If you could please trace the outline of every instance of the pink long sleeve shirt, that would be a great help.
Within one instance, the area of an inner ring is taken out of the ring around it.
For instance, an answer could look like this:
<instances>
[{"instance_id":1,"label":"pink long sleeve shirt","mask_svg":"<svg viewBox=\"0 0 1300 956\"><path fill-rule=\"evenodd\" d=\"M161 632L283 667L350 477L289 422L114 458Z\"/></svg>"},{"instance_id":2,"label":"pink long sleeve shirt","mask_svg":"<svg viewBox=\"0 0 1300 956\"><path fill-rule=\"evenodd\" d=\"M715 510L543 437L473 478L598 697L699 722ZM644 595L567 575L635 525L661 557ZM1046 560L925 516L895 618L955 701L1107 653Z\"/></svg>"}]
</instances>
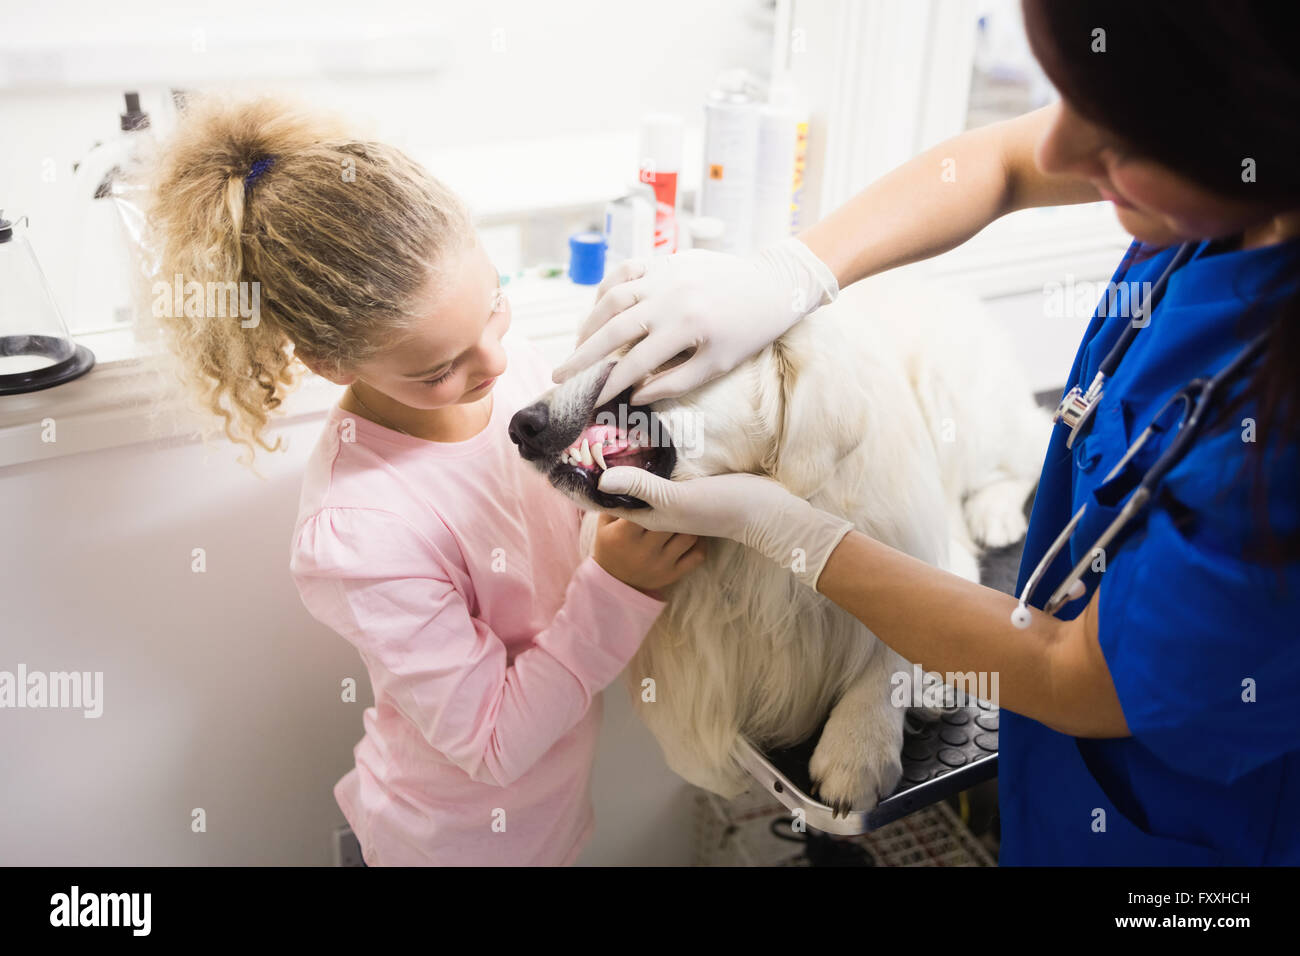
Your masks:
<instances>
[{"instance_id":1,"label":"pink long sleeve shirt","mask_svg":"<svg viewBox=\"0 0 1300 956\"><path fill-rule=\"evenodd\" d=\"M507 337L508 369L496 383L489 427L462 443L433 443L400 433L334 407L306 468L290 568L308 611L355 646L369 673L376 705L363 711L364 736L354 749L355 765L336 785L333 792L370 865L568 865L576 859L595 827L588 784L601 714L600 691L618 677L664 605L614 578L578 549L579 511L518 455L506 432L510 416L549 385L549 369L534 347Z\"/></svg>"}]
</instances>

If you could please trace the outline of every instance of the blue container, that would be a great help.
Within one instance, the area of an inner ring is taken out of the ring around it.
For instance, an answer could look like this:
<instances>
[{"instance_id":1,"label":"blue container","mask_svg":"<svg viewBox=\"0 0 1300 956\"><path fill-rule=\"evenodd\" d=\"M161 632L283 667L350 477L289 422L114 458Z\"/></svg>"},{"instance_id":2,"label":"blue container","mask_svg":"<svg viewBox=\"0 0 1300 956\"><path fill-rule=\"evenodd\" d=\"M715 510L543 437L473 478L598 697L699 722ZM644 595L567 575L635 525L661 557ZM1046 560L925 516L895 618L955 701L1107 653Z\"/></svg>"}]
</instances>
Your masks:
<instances>
[{"instance_id":1,"label":"blue container","mask_svg":"<svg viewBox=\"0 0 1300 956\"><path fill-rule=\"evenodd\" d=\"M605 267L606 243L604 235L599 232L580 232L569 236L570 259L568 275L575 284L596 285L602 281Z\"/></svg>"}]
</instances>

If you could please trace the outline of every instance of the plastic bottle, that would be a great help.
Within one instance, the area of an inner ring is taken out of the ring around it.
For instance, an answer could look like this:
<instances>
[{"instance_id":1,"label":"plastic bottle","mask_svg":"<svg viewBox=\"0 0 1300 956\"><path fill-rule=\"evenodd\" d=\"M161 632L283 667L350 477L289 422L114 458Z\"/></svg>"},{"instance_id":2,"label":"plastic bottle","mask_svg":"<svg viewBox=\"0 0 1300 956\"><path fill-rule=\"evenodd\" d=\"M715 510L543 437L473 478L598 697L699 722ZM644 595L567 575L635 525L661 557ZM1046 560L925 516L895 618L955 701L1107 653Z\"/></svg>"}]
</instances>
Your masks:
<instances>
[{"instance_id":1,"label":"plastic bottle","mask_svg":"<svg viewBox=\"0 0 1300 956\"><path fill-rule=\"evenodd\" d=\"M631 258L645 258L654 254L654 250L657 201L653 189L647 184L637 181L630 184L627 194L608 203L606 207L604 230L607 248L607 266Z\"/></svg>"},{"instance_id":2,"label":"plastic bottle","mask_svg":"<svg viewBox=\"0 0 1300 956\"><path fill-rule=\"evenodd\" d=\"M653 250L656 255L668 255L678 250L678 176L682 159L683 121L679 115L662 113L650 113L642 117L640 137L639 180L651 186L656 199L655 229Z\"/></svg>"},{"instance_id":3,"label":"plastic bottle","mask_svg":"<svg viewBox=\"0 0 1300 956\"><path fill-rule=\"evenodd\" d=\"M743 70L732 70L723 74L705 104L704 166L697 208L698 215L720 219L727 225L723 240L723 251L744 255L752 250L760 123L760 104L755 96L756 85L751 74Z\"/></svg>"},{"instance_id":4,"label":"plastic bottle","mask_svg":"<svg viewBox=\"0 0 1300 956\"><path fill-rule=\"evenodd\" d=\"M136 314L140 283L153 264L153 256L143 240L144 216L140 195L144 184L132 178L140 150L152 139L149 114L140 109L139 93L129 92L124 95L126 110L119 117L120 136L95 146L74 169L77 198L85 204L80 225L74 299L71 326L74 332L133 325Z\"/></svg>"},{"instance_id":5,"label":"plastic bottle","mask_svg":"<svg viewBox=\"0 0 1300 956\"><path fill-rule=\"evenodd\" d=\"M760 249L787 238L800 227L796 220L802 198L803 171L806 165L807 113L795 101L793 92L787 85L772 89L768 103L761 106L755 200L754 246Z\"/></svg>"},{"instance_id":6,"label":"plastic bottle","mask_svg":"<svg viewBox=\"0 0 1300 956\"><path fill-rule=\"evenodd\" d=\"M711 217L697 217L690 219L687 230L690 241L691 248L718 251L722 250L726 227L722 220Z\"/></svg>"}]
</instances>

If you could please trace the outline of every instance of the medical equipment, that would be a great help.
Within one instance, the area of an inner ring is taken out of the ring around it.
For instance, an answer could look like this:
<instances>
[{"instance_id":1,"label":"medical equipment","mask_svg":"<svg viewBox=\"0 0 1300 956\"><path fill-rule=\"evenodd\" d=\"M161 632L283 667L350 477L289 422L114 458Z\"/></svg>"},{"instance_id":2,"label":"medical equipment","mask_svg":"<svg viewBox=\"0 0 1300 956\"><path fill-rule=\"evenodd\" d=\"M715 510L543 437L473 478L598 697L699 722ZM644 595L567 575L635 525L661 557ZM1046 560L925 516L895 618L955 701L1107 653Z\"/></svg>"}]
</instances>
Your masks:
<instances>
[{"instance_id":1,"label":"medical equipment","mask_svg":"<svg viewBox=\"0 0 1300 956\"><path fill-rule=\"evenodd\" d=\"M1054 423L1063 422L1071 429L1066 446L1071 449L1080 430L1091 417L1101 396L1105 381L1111 376L1130 346L1138 331L1148 323L1151 313L1162 294L1170 276L1189 257L1193 247L1193 243L1185 243L1180 248L1155 283L1143 303L1132 310L1132 320L1126 327L1120 338L1104 358L1086 392L1077 385L1073 386L1061 400L1053 419Z\"/></svg>"},{"instance_id":2,"label":"medical equipment","mask_svg":"<svg viewBox=\"0 0 1300 956\"><path fill-rule=\"evenodd\" d=\"M703 172L696 210L698 215L721 219L727 225L722 240L723 251L738 255L748 255L754 248L753 239L761 115L761 104L757 98L758 82L744 70L731 70L720 76L704 107L705 117Z\"/></svg>"},{"instance_id":3,"label":"medical equipment","mask_svg":"<svg viewBox=\"0 0 1300 956\"><path fill-rule=\"evenodd\" d=\"M780 241L792 235L792 203L796 170L800 117L791 103L783 101L764 103L760 109L758 146L755 185L753 240L755 248L762 248Z\"/></svg>"},{"instance_id":4,"label":"medical equipment","mask_svg":"<svg viewBox=\"0 0 1300 956\"><path fill-rule=\"evenodd\" d=\"M835 817L832 808L811 795L812 785L808 769L821 729L799 745L765 754L746 738L740 738L738 760L758 783L791 811L801 812L807 826L829 834L854 835L865 833L997 776L999 710L987 701L945 709L938 721L925 721L908 714L901 757L903 776L891 794L869 810L856 809Z\"/></svg>"},{"instance_id":5,"label":"medical equipment","mask_svg":"<svg viewBox=\"0 0 1300 956\"><path fill-rule=\"evenodd\" d=\"M722 251L722 238L725 234L725 224L722 220L711 217L696 216L690 219L687 228L691 248L718 251Z\"/></svg>"},{"instance_id":6,"label":"medical equipment","mask_svg":"<svg viewBox=\"0 0 1300 956\"><path fill-rule=\"evenodd\" d=\"M654 254L667 255L678 251L678 177L682 159L683 119L675 114L652 113L642 116L640 138L639 180L653 188L656 203L654 237Z\"/></svg>"},{"instance_id":7,"label":"medical equipment","mask_svg":"<svg viewBox=\"0 0 1300 956\"><path fill-rule=\"evenodd\" d=\"M1119 512L1055 590L1042 609L1052 615L1065 603L1083 597L1087 590L1081 579L1087 570L1152 498L1158 484L1187 452L1204 422L1205 411L1222 386L1243 372L1266 348L1268 329L1249 343L1229 364L1211 378L1195 378L1168 399L1099 485L1113 502L1123 502ZM1066 447L1071 447L1081 427L1092 418L1105 380L1112 375L1140 327L1145 325L1173 270L1190 258L1194 244L1186 243L1181 246L1148 295L1139 315L1143 317L1142 325L1131 322L1103 362L1087 393L1080 395L1076 386L1062 401L1053 421L1065 423L1072 430ZM1017 629L1028 628L1032 618L1027 604L1043 575L1065 547L1087 510L1087 503L1080 507L1043 556L1028 579L1010 619ZM1174 434L1169 446L1143 474L1130 473L1127 466L1153 436L1169 431ZM1106 487L1121 478L1114 489Z\"/></svg>"},{"instance_id":8,"label":"medical equipment","mask_svg":"<svg viewBox=\"0 0 1300 956\"><path fill-rule=\"evenodd\" d=\"M627 259L646 259L654 253L657 202L653 188L649 185L638 181L629 184L627 194L609 202L605 210L604 236L607 248L606 267L611 266Z\"/></svg>"},{"instance_id":9,"label":"medical equipment","mask_svg":"<svg viewBox=\"0 0 1300 956\"><path fill-rule=\"evenodd\" d=\"M36 257L25 236L14 231L16 223L5 219L0 210L0 395L24 393L54 386L85 374L94 365L94 356L85 346L75 343L55 302Z\"/></svg>"},{"instance_id":10,"label":"medical equipment","mask_svg":"<svg viewBox=\"0 0 1300 956\"><path fill-rule=\"evenodd\" d=\"M138 92L124 93L125 111L119 115L120 136L98 144L74 165L73 198L78 210L75 216L75 265L69 326L77 334L116 328L132 328L143 303L141 285L156 262L147 246L144 209L146 188L141 176L141 161L154 144L150 114L142 110Z\"/></svg>"},{"instance_id":11,"label":"medical equipment","mask_svg":"<svg viewBox=\"0 0 1300 956\"><path fill-rule=\"evenodd\" d=\"M585 231L572 234L568 239L570 254L568 276L574 283L582 285L598 285L602 280L605 270L606 240L601 232Z\"/></svg>"}]
</instances>

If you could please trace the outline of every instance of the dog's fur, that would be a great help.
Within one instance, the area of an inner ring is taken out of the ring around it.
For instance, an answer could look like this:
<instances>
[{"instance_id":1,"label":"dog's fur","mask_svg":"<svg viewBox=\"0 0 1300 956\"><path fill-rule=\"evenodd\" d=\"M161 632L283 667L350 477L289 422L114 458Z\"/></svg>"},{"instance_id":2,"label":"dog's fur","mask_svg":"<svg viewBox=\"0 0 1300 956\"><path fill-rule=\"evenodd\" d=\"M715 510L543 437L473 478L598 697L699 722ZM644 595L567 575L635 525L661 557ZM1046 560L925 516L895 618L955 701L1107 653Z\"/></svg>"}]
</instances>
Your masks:
<instances>
[{"instance_id":1,"label":"dog's fur","mask_svg":"<svg viewBox=\"0 0 1300 956\"><path fill-rule=\"evenodd\" d=\"M1024 534L1023 502L1034 486L1050 428L1034 404L1006 344L972 297L891 281L873 280L854 286L733 372L677 399L655 403L654 411L670 424L691 414L700 440L675 459L673 480L737 471L768 475L817 507L853 521L858 530L922 560L977 581L976 543L996 547ZM827 719L809 768L820 799L839 810L869 808L893 790L901 774L904 710L890 703L891 676L912 667L853 618L779 567L737 543L715 540L703 565L668 589L666 608L624 674L639 713L661 744L669 766L690 782L729 798L747 787L747 775L732 756L740 734L762 749L792 745L808 737ZM549 412L550 453L534 462L585 509L598 509L589 491L561 478L557 455L594 416L594 400L610 365L605 362L539 398ZM584 547L591 548L594 513L584 523Z\"/></svg>"}]
</instances>

